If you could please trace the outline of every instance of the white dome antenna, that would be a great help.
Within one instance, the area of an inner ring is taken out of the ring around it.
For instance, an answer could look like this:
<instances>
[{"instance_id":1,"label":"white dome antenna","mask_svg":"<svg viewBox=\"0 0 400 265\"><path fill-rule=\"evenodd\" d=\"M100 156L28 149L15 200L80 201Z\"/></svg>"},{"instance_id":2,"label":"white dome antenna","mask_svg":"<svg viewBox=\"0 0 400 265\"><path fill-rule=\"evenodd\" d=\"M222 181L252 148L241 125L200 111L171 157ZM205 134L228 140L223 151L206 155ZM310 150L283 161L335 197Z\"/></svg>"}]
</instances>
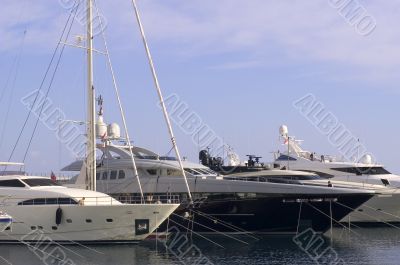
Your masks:
<instances>
[{"instance_id":1,"label":"white dome antenna","mask_svg":"<svg viewBox=\"0 0 400 265\"><path fill-rule=\"evenodd\" d=\"M288 136L288 127L285 125L281 125L279 129L280 136L287 138Z\"/></svg>"}]
</instances>

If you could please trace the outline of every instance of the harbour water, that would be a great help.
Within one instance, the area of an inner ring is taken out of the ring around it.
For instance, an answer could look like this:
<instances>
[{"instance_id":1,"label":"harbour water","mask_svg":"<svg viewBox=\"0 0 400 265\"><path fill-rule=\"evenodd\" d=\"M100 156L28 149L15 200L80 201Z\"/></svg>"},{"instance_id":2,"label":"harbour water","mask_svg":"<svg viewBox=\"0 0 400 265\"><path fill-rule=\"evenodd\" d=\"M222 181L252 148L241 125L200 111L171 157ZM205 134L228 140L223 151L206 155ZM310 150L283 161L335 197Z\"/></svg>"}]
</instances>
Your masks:
<instances>
[{"instance_id":1,"label":"harbour water","mask_svg":"<svg viewBox=\"0 0 400 265\"><path fill-rule=\"evenodd\" d=\"M0 264L26 264L33 265L52 264L119 265L126 265L130 264L141 265L153 264L160 265L185 264L207 264L200 261L209 262L208 264L235 265L266 264L335 264L333 260L343 262L337 264L356 264L381 265L400 264L400 230L396 228L360 228L354 229L350 232L337 228L333 229L333 236L332 240L328 237L320 237L325 242L320 249L314 247L321 241L314 241L309 246L309 250L300 246L311 238L305 237L297 240L301 245L295 244L296 239L292 236L259 236L259 240L255 240L248 237L239 238L249 244L246 244L233 240L225 236L207 236L208 240L221 244L223 248L204 239L194 239L190 244L191 248L176 246L172 248L168 248L162 243L155 244L154 240L145 241L137 245L101 246L55 246L37 245L33 247L17 245L1 245L0 250ZM327 252L317 259L312 251L320 254L323 250L329 250L330 257Z\"/></svg>"}]
</instances>

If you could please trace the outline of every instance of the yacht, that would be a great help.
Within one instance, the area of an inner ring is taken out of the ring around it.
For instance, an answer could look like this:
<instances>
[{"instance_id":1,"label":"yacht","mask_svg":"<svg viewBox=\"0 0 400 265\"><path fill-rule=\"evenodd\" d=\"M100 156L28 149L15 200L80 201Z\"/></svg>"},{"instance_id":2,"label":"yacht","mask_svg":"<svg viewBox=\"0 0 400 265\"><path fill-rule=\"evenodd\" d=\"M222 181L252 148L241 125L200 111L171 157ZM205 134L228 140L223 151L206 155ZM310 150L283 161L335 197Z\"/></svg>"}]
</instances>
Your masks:
<instances>
[{"instance_id":1,"label":"yacht","mask_svg":"<svg viewBox=\"0 0 400 265\"><path fill-rule=\"evenodd\" d=\"M13 225L6 228L0 236L0 242L8 242L53 241L67 244L82 243L126 243L137 242L144 239L154 231L180 205L170 199L162 203L161 201L145 203L140 197L137 204L132 199L130 204L124 204L105 194L96 191L96 166L95 162L96 152L96 127L95 120L96 114L95 103L96 95L93 79L93 57L94 49L93 18L94 0L86 0L87 21L85 50L87 54L87 119L85 123L87 136L85 163L82 164L81 170L85 185L83 189L74 189L58 186L50 179L22 174L7 170L9 166L19 163L0 163L0 165L5 167L0 177L0 208L13 217ZM68 19L66 26L72 27L73 19ZM80 3L75 7L76 11ZM64 31L61 38L64 38Z\"/></svg>"},{"instance_id":2,"label":"yacht","mask_svg":"<svg viewBox=\"0 0 400 265\"><path fill-rule=\"evenodd\" d=\"M284 178L292 178L311 179L319 177L311 173L277 170L271 170L267 172L269 178L241 178L235 175L220 175L206 166L188 161L182 161L187 175L187 179L193 198L193 205L189 204L187 193L176 158L161 156L145 148L133 146L132 148L145 197L148 201L157 200L157 196L162 194L175 195L179 196L182 204L162 227L160 231L168 226L174 225L182 231L186 231L189 227L194 231L204 233L214 232L239 233L255 232L262 233L294 233L310 227L321 234L329 229L332 220L339 220L348 215L351 211L370 199L376 193L372 190L364 190L348 188L328 187L328 185L302 185L278 180ZM96 145L103 155L97 160L97 189L114 197L123 202L129 197L139 195L139 190L130 159L129 146L116 144L106 140L101 144ZM62 171L76 172L80 170L83 160L78 160L63 168ZM79 176L69 180L70 185L77 185Z\"/></svg>"},{"instance_id":3,"label":"yacht","mask_svg":"<svg viewBox=\"0 0 400 265\"><path fill-rule=\"evenodd\" d=\"M374 223L381 222L400 223L400 207L398 204L399 198L400 176L389 172L382 164L372 163L372 158L368 155L363 156L360 161L352 162L330 155L313 152L305 150L300 146L303 141L296 140L295 137L289 136L287 126L284 125L280 127L280 134L283 139L286 146L285 151L274 152L274 163L277 167L315 173L330 182L349 183L348 185L361 185L365 188L372 188L380 186L391 188L392 192L390 192L376 196L365 204L357 209L350 217L353 222L361 222Z\"/></svg>"},{"instance_id":4,"label":"yacht","mask_svg":"<svg viewBox=\"0 0 400 265\"><path fill-rule=\"evenodd\" d=\"M87 190L63 187L48 178L22 175L0 176L0 209L12 217L12 226L8 225L4 232L0 234L0 242L12 242L51 241L68 244L85 243L136 243L144 239L151 234L180 204L142 204L139 199L136 204L124 204L103 193ZM0 215L0 220L8 220L5 218Z\"/></svg>"},{"instance_id":5,"label":"yacht","mask_svg":"<svg viewBox=\"0 0 400 265\"><path fill-rule=\"evenodd\" d=\"M12 222L12 217L5 213L1 211L0 212L0 232L2 232L6 230L6 229L10 229L9 227L11 226Z\"/></svg>"}]
</instances>

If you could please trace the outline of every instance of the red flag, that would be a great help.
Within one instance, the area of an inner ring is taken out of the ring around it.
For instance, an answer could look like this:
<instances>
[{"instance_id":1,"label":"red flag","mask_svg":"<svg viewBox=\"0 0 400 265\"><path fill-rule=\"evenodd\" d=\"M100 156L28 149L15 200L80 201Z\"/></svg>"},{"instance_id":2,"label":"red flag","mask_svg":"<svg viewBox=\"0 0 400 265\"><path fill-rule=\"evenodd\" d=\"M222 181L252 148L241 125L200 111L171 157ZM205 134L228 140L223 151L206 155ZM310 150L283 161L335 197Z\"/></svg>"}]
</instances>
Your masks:
<instances>
[{"instance_id":1,"label":"red flag","mask_svg":"<svg viewBox=\"0 0 400 265\"><path fill-rule=\"evenodd\" d=\"M51 173L51 180L54 182L58 181L57 180L56 176L52 170Z\"/></svg>"}]
</instances>

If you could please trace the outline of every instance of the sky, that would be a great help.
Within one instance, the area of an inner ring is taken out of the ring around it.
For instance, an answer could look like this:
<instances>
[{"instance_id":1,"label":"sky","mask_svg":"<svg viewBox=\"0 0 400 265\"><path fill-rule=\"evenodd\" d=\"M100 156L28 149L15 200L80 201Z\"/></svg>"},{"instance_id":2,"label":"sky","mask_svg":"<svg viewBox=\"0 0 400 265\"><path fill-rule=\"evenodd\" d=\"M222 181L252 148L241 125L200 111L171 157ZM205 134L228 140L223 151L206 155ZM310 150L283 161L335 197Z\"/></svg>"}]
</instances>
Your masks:
<instances>
[{"instance_id":1,"label":"sky","mask_svg":"<svg viewBox=\"0 0 400 265\"><path fill-rule=\"evenodd\" d=\"M399 107L400 33L397 28L400 3L394 0L378 1L347 1L348 5L361 13L347 13L339 6L345 0L251 0L247 1L227 0L203 0L181 1L139 0L138 4L163 93L167 98L174 94L185 107L186 115L194 115L220 139L234 149L243 160L250 153L262 156L264 161L272 161L272 151L283 148L279 139L278 129L283 123L289 127L289 134L303 140L303 148L321 153L340 155L340 151L318 127L315 123L306 118L292 103L306 95L311 94L375 157L377 161L386 165L389 170L400 173L398 158L400 126L398 119ZM7 161L29 111L20 100L39 88L70 11L70 0L45 0L27 1L1 0L0 40L0 160ZM171 144L151 76L130 0L96 0L100 13L105 19L105 34L125 110L130 135L135 144L162 154L171 154ZM85 120L86 80L85 51L81 48L66 46L49 95L53 108L61 110L68 120ZM39 123L25 162L27 171L34 173L56 171L76 159L76 155L43 121ZM105 54L101 34L95 37L95 73L95 89L103 96L106 123L117 122L122 126ZM191 160L197 162L199 149L194 134L189 132L180 118L172 115L174 131L181 154ZM15 163L22 160L35 124L34 114L26 126L12 158ZM83 45L77 36L85 35L84 16L76 17L67 43ZM85 129L77 124L83 134Z\"/></svg>"}]
</instances>

